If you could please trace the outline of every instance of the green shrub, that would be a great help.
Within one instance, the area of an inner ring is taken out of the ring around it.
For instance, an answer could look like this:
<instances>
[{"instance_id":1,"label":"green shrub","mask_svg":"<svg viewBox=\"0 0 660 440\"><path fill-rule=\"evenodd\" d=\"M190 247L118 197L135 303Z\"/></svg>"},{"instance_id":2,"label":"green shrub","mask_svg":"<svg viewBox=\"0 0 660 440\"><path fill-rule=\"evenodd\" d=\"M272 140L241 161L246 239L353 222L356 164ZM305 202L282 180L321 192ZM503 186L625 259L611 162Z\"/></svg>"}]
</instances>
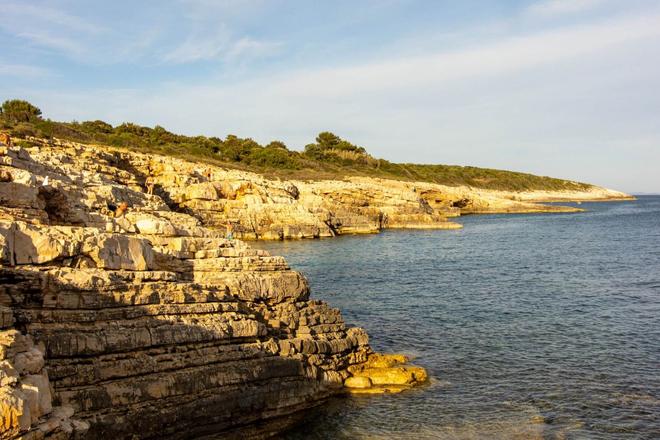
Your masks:
<instances>
[{"instance_id":1,"label":"green shrub","mask_svg":"<svg viewBox=\"0 0 660 440\"><path fill-rule=\"evenodd\" d=\"M33 122L41 119L41 111L39 108L24 100L19 100L16 99L12 100L5 100L1 107L0 113L4 119L10 122L20 123L21 122Z\"/></svg>"},{"instance_id":2,"label":"green shrub","mask_svg":"<svg viewBox=\"0 0 660 440\"><path fill-rule=\"evenodd\" d=\"M248 164L255 166L269 168L296 169L300 167L297 162L286 149L276 148L269 147L271 148L262 148L253 150L247 159Z\"/></svg>"},{"instance_id":3,"label":"green shrub","mask_svg":"<svg viewBox=\"0 0 660 440\"><path fill-rule=\"evenodd\" d=\"M587 189L590 185L523 173L472 167L445 165L398 164L370 156L363 147L357 146L330 132L319 133L314 142L305 146L304 152L290 151L282 141L273 141L263 147L251 138L242 138L228 134L224 140L218 137L186 136L173 133L158 125L152 128L130 123L124 123L115 127L100 120L68 123L41 119L41 110L26 101L12 100L4 103L1 109L0 126L11 131L12 135L18 137L33 136L50 138L54 137L73 141L98 143L145 152L151 152L204 161L221 161L239 168L252 169L272 175L306 179L343 178L347 175L357 175L416 181L423 181L453 186L460 185L503 190L564 190Z\"/></svg>"}]
</instances>

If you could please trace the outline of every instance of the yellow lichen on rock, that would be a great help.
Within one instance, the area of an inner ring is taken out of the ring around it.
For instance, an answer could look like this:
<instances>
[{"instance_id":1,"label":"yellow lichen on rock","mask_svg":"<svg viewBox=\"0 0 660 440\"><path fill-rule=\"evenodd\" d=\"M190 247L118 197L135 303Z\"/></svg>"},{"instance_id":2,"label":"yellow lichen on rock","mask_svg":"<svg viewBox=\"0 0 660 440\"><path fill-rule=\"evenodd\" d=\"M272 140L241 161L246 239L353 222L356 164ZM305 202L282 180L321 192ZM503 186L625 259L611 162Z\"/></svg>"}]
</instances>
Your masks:
<instances>
[{"instance_id":1,"label":"yellow lichen on rock","mask_svg":"<svg viewBox=\"0 0 660 440\"><path fill-rule=\"evenodd\" d=\"M410 361L407 356L399 354L371 354L366 362L349 367L348 371L352 375L344 381L344 386L347 392L354 394L373 394L399 392L428 381L428 374L424 368L410 365L405 365Z\"/></svg>"}]
</instances>

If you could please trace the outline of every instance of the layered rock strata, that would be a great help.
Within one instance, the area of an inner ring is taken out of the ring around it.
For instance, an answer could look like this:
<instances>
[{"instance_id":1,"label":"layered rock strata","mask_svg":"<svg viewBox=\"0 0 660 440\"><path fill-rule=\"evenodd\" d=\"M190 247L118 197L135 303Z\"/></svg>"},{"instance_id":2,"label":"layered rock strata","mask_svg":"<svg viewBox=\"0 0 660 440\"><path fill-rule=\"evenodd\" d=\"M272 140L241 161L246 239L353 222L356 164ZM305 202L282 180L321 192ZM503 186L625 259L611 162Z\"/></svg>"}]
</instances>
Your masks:
<instances>
[{"instance_id":1,"label":"layered rock strata","mask_svg":"<svg viewBox=\"0 0 660 440\"><path fill-rule=\"evenodd\" d=\"M358 375L370 376L359 367L373 357L365 331L346 326L338 310L310 298L306 278L289 268L284 259L224 237L224 232L204 226L203 208L184 205L182 210L172 199L178 186L196 192L204 182L193 183L185 168L178 175L184 180L171 188L162 183L178 174L165 172L167 160L77 145L38 145L32 148L14 147L0 151L0 285L0 383L0 438L172 439L265 436L291 425L307 410L343 389L344 381ZM150 171L162 182L155 194L146 194L141 166L151 166L156 160L164 169ZM129 210L117 217L117 203L129 202ZM228 177L219 184L242 188ZM426 379L418 372L407 385Z\"/></svg>"},{"instance_id":2,"label":"layered rock strata","mask_svg":"<svg viewBox=\"0 0 660 440\"><path fill-rule=\"evenodd\" d=\"M66 203L71 212L62 214L82 224L100 226L103 221L97 214L107 214L107 204L118 204L121 200L142 211L129 210L127 217L137 231L151 226L145 219L144 210L164 211L163 204L174 213L186 213L198 220L199 225L224 229L227 224L233 224L235 237L246 239L318 238L355 233L374 233L386 228L430 228L443 229L460 228L459 224L447 221L447 217L457 215L459 210L449 207L436 210L414 190L413 186L393 181L374 182L342 181L309 182L269 180L257 174L196 163L164 156L140 154L102 147L30 138L29 143L33 147L24 149L38 163L51 165L52 169L83 183L94 191L80 191L75 201L84 205L82 209L74 203ZM158 198L147 195L148 181L153 183L153 192Z\"/></svg>"},{"instance_id":3,"label":"layered rock strata","mask_svg":"<svg viewBox=\"0 0 660 440\"><path fill-rule=\"evenodd\" d=\"M53 407L51 389L44 359L45 348L43 343L35 344L31 336L23 334L14 328L13 310L0 305L0 439L21 438L27 440L36 440L46 438L80 438L86 433L89 427L87 423L71 418L75 410L69 406Z\"/></svg>"},{"instance_id":4,"label":"layered rock strata","mask_svg":"<svg viewBox=\"0 0 660 440\"><path fill-rule=\"evenodd\" d=\"M86 206L81 210L70 204L71 212L62 215L82 217L74 220L87 225L104 221L96 215L106 213L108 203L126 202L131 206L161 211L164 203L171 211L187 213L198 220L200 225L217 228L232 224L235 237L245 239L275 239L328 237L356 233L374 233L387 228L452 229L462 226L447 219L464 214L493 213L578 212L580 208L539 204L538 201L611 200L631 198L626 194L593 186L583 191L559 191L509 192L466 187L452 187L421 182L409 182L361 177L320 181L272 180L258 174L192 162L165 156L143 154L105 147L52 140L31 138L19 141L38 163L49 163L53 169L71 176L85 185L94 187L92 192L82 192L76 200ZM144 218L129 211L129 219L139 231L138 219L145 226L150 226ZM54 193L47 198L53 206L61 195ZM149 182L153 185L153 193L160 197L148 197Z\"/></svg>"}]
</instances>

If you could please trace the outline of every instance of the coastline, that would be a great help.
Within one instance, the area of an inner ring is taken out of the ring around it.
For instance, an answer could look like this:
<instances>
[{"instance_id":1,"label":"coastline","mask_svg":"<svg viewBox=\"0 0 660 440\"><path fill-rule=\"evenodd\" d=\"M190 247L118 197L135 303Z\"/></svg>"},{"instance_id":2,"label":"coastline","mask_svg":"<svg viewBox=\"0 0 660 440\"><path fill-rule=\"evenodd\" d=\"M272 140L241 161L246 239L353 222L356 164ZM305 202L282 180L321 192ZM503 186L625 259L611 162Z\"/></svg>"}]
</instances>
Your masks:
<instances>
[{"instance_id":1,"label":"coastline","mask_svg":"<svg viewBox=\"0 0 660 440\"><path fill-rule=\"evenodd\" d=\"M47 430L47 438L67 432L88 438L122 437L140 423L146 438L175 438L182 427L200 435L226 432L274 420L278 430L288 426L288 419L339 393L368 394L401 392L429 379L425 369L409 365L406 356L374 354L365 331L345 324L340 311L310 297L308 281L282 258L249 246L240 239L323 238L349 234L376 233L385 229L455 229L463 226L447 219L470 213L579 212L580 208L542 205L523 200L520 193L366 178L325 181L273 181L257 174L196 163L170 157L128 152L108 147L30 139L30 144L0 150L0 279L0 338L9 349L2 352L3 360L16 372L3 388L11 435L35 429ZM226 239L225 224L233 224L236 238ZM615 193L609 190L598 189L599 197ZM156 182L153 192L147 189L147 181ZM163 425L164 419L177 421L172 425Z\"/></svg>"},{"instance_id":2,"label":"coastline","mask_svg":"<svg viewBox=\"0 0 660 440\"><path fill-rule=\"evenodd\" d=\"M290 268L284 258L249 246L241 240L227 238L224 231L204 226L194 212L170 209L171 199L144 190L136 163L112 150L62 145L54 147L0 148L0 367L0 412L3 421L0 436L7 439L34 438L56 440L123 438L164 439L233 435L270 436L290 427L301 415L335 395L347 393L389 393L407 390L428 380L425 369L408 364L406 356L375 354L364 329L346 324L339 310L311 297L308 281L302 274ZM178 182L181 175L175 168L170 176Z\"/></svg>"}]
</instances>

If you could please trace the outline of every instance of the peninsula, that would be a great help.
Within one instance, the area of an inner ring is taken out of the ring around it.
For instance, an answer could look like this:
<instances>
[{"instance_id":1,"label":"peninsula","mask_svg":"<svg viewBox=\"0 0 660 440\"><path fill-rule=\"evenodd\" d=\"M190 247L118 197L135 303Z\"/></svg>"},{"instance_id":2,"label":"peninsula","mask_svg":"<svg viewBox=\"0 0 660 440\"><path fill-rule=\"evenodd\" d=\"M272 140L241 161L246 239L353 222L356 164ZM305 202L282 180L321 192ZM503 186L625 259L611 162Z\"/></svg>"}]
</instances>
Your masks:
<instances>
[{"instance_id":1,"label":"peninsula","mask_svg":"<svg viewBox=\"0 0 660 440\"><path fill-rule=\"evenodd\" d=\"M427 380L425 369L409 365L406 356L374 354L363 329L346 326L339 311L311 298L307 281L281 258L248 246L242 239L279 239L329 237L351 233L374 233L386 228L458 228L452 218L462 214L501 212L574 212L577 208L538 204L538 200L596 200L629 198L626 194L580 183L490 170L468 169L450 178L439 168L395 164L371 158L364 150L326 133L302 154L278 145L244 147L250 140L191 138L128 124L116 128L98 121L79 124L45 121L30 106L21 114L4 112L0 155L0 439L134 438L155 439L262 437L287 429L331 395L346 392L376 393L401 391ZM229 156L235 145L241 145L234 160Z\"/></svg>"}]
</instances>

